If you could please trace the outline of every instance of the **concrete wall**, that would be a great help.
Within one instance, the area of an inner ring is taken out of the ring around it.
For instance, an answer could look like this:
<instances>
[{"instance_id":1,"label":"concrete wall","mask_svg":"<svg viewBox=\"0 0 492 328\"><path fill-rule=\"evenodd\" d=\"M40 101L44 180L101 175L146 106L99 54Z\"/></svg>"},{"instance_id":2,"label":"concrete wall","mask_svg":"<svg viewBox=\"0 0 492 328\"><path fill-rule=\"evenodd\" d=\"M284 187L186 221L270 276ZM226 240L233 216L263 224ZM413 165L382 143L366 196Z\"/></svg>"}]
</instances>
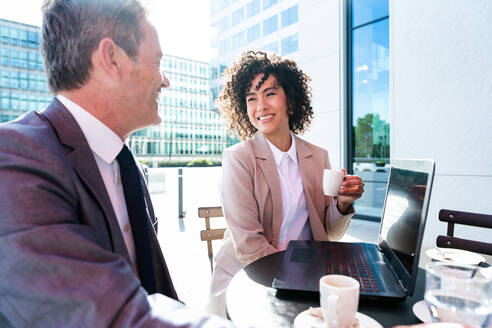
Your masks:
<instances>
[{"instance_id":1,"label":"concrete wall","mask_svg":"<svg viewBox=\"0 0 492 328\"><path fill-rule=\"evenodd\" d=\"M333 166L340 166L344 148L342 136L346 133L344 129L341 101L342 71L340 67L341 51L341 17L340 13L341 3L337 1L313 0L301 0L299 4L300 21L299 26L299 66L312 77L312 101L314 113L314 119L309 130L304 136L308 140L327 149Z\"/></svg>"},{"instance_id":2,"label":"concrete wall","mask_svg":"<svg viewBox=\"0 0 492 328\"><path fill-rule=\"evenodd\" d=\"M438 213L441 208L492 214L492 0L423 0L403 1L390 1L390 38L391 68L390 72L391 132L391 158L430 158L436 160L436 170L424 241L424 248L432 247L438 234L446 234L446 225L438 221ZM490 241L492 231L478 228L461 229L458 225L455 236L469 237L477 240Z\"/></svg>"}]
</instances>

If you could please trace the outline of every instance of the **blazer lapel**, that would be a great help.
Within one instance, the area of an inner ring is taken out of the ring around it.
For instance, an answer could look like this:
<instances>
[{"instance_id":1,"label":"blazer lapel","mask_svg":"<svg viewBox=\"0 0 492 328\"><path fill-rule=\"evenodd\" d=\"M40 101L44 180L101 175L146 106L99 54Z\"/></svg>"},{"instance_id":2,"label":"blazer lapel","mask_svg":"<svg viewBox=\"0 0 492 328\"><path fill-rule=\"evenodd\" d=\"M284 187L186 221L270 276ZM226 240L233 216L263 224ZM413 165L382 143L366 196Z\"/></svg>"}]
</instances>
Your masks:
<instances>
[{"instance_id":1,"label":"blazer lapel","mask_svg":"<svg viewBox=\"0 0 492 328\"><path fill-rule=\"evenodd\" d=\"M258 131L251 140L256 159L262 171L271 193L272 201L273 222L272 223L272 245L277 248L282 221L282 195L280 185L280 181L276 164L270 148L264 136Z\"/></svg>"},{"instance_id":2,"label":"blazer lapel","mask_svg":"<svg viewBox=\"0 0 492 328\"><path fill-rule=\"evenodd\" d=\"M319 216L319 212L316 207L313 197L315 197L315 191L316 177L317 179L316 168L314 164L312 151L307 146L303 140L295 136L296 145L299 167L301 173L302 181L310 223L314 240L325 240L325 238L323 219Z\"/></svg>"},{"instance_id":3,"label":"blazer lapel","mask_svg":"<svg viewBox=\"0 0 492 328\"><path fill-rule=\"evenodd\" d=\"M67 155L71 165L77 173L80 178L94 196L94 198L101 208L105 216L107 225L109 229L114 252L121 255L130 263L131 263L118 222L98 168L90 148L79 126L68 110L55 98L49 106L41 113L52 125L60 141L66 148Z\"/></svg>"}]
</instances>

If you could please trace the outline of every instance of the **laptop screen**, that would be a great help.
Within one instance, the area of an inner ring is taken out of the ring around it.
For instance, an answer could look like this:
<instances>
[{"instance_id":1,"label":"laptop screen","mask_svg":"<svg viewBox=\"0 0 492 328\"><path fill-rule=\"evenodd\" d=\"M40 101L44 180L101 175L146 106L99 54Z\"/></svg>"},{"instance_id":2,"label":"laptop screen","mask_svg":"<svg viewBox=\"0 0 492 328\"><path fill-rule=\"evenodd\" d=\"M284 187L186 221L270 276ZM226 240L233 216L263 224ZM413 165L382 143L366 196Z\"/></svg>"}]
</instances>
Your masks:
<instances>
[{"instance_id":1,"label":"laptop screen","mask_svg":"<svg viewBox=\"0 0 492 328\"><path fill-rule=\"evenodd\" d=\"M424 207L424 203L429 175L429 173L392 167L390 173L381 229L380 236L393 251L396 256L409 274L412 272L413 265L417 249L417 245L419 240L418 236Z\"/></svg>"}]
</instances>

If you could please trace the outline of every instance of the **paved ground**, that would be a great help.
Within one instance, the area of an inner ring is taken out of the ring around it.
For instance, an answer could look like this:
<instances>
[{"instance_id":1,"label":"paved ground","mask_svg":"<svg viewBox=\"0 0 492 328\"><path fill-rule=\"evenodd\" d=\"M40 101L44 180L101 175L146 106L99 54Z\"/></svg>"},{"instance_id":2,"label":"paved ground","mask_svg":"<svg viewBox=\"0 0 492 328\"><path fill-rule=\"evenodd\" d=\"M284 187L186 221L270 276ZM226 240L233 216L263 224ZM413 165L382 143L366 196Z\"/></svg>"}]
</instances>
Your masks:
<instances>
[{"instance_id":1,"label":"paved ground","mask_svg":"<svg viewBox=\"0 0 492 328\"><path fill-rule=\"evenodd\" d=\"M200 240L199 230L204 229L204 222L198 218L197 209L201 206L213 206L220 205L219 191L221 168L183 168L183 207L187 213L184 219L178 219L178 169L151 169L149 185L153 202L159 222L159 239L175 285L179 296L187 305L199 311L203 311L206 305L211 274L207 252L206 243ZM378 231L378 223L358 220L353 220L343 240L350 241L375 241ZM216 221L218 227L226 226L222 218ZM220 241L215 241L213 245L215 252L220 246Z\"/></svg>"}]
</instances>

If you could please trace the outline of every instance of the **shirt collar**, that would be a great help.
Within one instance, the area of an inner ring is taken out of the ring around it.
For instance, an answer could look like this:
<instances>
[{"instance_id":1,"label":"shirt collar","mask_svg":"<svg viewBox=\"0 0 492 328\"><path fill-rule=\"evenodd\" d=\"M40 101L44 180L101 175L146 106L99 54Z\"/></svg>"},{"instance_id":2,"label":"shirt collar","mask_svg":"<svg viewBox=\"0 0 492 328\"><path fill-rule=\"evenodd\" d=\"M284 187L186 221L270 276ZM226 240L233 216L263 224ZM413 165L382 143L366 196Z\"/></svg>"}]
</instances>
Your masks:
<instances>
[{"instance_id":1,"label":"shirt collar","mask_svg":"<svg viewBox=\"0 0 492 328\"><path fill-rule=\"evenodd\" d=\"M57 99L65 106L72 115L81 129L87 141L92 152L98 156L108 164L112 163L123 147L124 143L113 131L91 114L74 102L62 95L56 95Z\"/></svg>"},{"instance_id":2,"label":"shirt collar","mask_svg":"<svg viewBox=\"0 0 492 328\"><path fill-rule=\"evenodd\" d=\"M298 165L295 139L293 134L291 131L291 145L288 151L287 152L283 152L274 145L266 138L265 139L267 142L272 152L276 165L279 166L282 160L285 156L287 156L291 158L296 165L297 163Z\"/></svg>"}]
</instances>

